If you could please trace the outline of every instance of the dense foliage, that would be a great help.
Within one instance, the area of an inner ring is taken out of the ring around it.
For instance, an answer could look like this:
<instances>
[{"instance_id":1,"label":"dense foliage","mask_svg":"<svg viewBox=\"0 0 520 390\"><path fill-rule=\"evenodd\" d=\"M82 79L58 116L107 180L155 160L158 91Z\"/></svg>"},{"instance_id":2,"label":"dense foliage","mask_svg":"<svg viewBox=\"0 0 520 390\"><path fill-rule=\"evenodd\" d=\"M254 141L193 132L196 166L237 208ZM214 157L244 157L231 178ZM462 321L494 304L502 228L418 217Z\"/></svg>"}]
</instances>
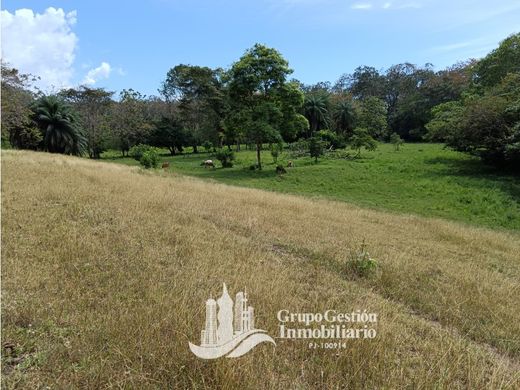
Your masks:
<instances>
[{"instance_id":1,"label":"dense foliage","mask_svg":"<svg viewBox=\"0 0 520 390\"><path fill-rule=\"evenodd\" d=\"M489 163L518 170L520 169L520 34L516 34L503 41L498 48L490 53L474 67L474 81L471 86L459 99L450 101L436 106L432 109L432 119L427 125L430 139L444 142L456 150L470 153L479 156Z\"/></svg>"},{"instance_id":2,"label":"dense foliage","mask_svg":"<svg viewBox=\"0 0 520 390\"><path fill-rule=\"evenodd\" d=\"M267 143L271 149L282 142L298 145L295 141L317 138L327 151L349 146L360 154L362 148L373 150L376 140L393 142L397 151L403 141L427 141L444 142L454 149L480 156L488 162L501 166L518 167L520 156L520 33L506 38L498 48L479 61L470 60L436 72L431 64L418 66L408 63L394 65L384 71L368 66L360 66L351 73L342 75L336 83L320 82L310 86L287 78L292 72L287 61L275 49L256 44L227 70L182 64L170 68L159 90L161 97L143 95L131 89L122 90L116 99L110 91L82 86L61 91L55 96L43 96L31 86L32 78L2 64L2 141L14 147L77 154L85 152L92 158L98 158L106 149L119 149L124 157L134 145L145 144L169 149L172 155L182 153L186 147L198 154L200 145L208 152L234 145L239 152L241 145L257 150L257 168L262 169L261 151ZM273 149L273 158L276 162L279 151ZM308 144L298 149L309 151Z\"/></svg>"}]
</instances>

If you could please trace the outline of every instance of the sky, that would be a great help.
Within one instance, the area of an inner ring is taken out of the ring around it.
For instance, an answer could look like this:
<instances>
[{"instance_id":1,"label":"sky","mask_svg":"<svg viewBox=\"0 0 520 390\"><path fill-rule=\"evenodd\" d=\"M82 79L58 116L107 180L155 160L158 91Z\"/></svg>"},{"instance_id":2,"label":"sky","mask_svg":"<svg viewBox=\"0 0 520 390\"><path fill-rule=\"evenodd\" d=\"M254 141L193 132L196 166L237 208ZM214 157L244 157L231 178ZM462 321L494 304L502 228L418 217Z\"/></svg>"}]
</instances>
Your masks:
<instances>
[{"instance_id":1,"label":"sky","mask_svg":"<svg viewBox=\"0 0 520 390\"><path fill-rule=\"evenodd\" d=\"M83 85L106 88L117 92L129 87L148 95L155 95L170 68L180 63L213 67L227 68L257 42L278 49L288 61L294 72L291 76L307 84L323 81L335 82L343 73L350 73L359 65L368 65L383 70L394 64L408 62L420 65L431 63L439 70L462 60L483 57L510 34L520 32L520 0L234 0L143 0L139 1L91 0L78 1L62 0L46 1L3 0L1 15L1 59L22 72L40 76L39 86L50 93L64 87Z\"/></svg>"}]
</instances>

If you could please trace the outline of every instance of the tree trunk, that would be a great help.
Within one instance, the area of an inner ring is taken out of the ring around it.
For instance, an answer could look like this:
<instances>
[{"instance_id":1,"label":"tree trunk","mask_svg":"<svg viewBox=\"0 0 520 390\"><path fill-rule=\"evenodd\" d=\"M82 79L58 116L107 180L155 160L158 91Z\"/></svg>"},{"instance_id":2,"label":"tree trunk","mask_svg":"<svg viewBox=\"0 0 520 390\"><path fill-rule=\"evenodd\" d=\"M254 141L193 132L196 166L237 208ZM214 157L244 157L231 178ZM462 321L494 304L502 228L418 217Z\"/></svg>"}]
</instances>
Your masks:
<instances>
[{"instance_id":1,"label":"tree trunk","mask_svg":"<svg viewBox=\"0 0 520 390\"><path fill-rule=\"evenodd\" d=\"M259 170L263 169L262 168L261 163L261 144L259 143L256 144L257 158L257 165Z\"/></svg>"},{"instance_id":2,"label":"tree trunk","mask_svg":"<svg viewBox=\"0 0 520 390\"><path fill-rule=\"evenodd\" d=\"M196 154L198 153L197 145L193 145L193 153Z\"/></svg>"},{"instance_id":3,"label":"tree trunk","mask_svg":"<svg viewBox=\"0 0 520 390\"><path fill-rule=\"evenodd\" d=\"M236 149L237 152L241 151L240 150L240 142L241 141L237 140Z\"/></svg>"}]
</instances>

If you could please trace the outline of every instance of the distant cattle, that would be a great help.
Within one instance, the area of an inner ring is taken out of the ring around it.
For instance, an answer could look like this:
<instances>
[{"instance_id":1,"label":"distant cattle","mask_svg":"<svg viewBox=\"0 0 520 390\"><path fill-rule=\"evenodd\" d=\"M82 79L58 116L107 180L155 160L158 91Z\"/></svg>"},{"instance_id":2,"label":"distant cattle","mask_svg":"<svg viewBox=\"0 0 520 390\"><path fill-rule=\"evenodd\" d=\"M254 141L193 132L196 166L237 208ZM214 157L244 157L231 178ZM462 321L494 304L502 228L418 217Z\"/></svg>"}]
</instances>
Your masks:
<instances>
[{"instance_id":1,"label":"distant cattle","mask_svg":"<svg viewBox=\"0 0 520 390\"><path fill-rule=\"evenodd\" d=\"M211 160L206 160L201 163L201 166L204 166L204 168L215 168L215 165L213 161Z\"/></svg>"},{"instance_id":2,"label":"distant cattle","mask_svg":"<svg viewBox=\"0 0 520 390\"><path fill-rule=\"evenodd\" d=\"M290 168L294 167L293 166L293 163L291 159L290 161L288 161L287 167Z\"/></svg>"},{"instance_id":3,"label":"distant cattle","mask_svg":"<svg viewBox=\"0 0 520 390\"><path fill-rule=\"evenodd\" d=\"M280 174L284 174L287 173L286 169L281 165L278 165L276 168L276 173L282 175Z\"/></svg>"},{"instance_id":4,"label":"distant cattle","mask_svg":"<svg viewBox=\"0 0 520 390\"><path fill-rule=\"evenodd\" d=\"M163 162L161 167L164 169L166 169L170 167L170 163L169 162L165 162L164 164Z\"/></svg>"}]
</instances>

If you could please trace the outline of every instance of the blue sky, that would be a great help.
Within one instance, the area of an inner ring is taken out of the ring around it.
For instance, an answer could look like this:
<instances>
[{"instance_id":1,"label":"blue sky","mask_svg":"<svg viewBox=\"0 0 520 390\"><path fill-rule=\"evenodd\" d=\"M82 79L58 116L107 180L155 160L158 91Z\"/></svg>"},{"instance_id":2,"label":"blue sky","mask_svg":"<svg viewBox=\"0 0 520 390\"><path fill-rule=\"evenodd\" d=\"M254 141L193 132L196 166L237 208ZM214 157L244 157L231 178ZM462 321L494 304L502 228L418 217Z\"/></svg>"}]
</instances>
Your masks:
<instances>
[{"instance_id":1,"label":"blue sky","mask_svg":"<svg viewBox=\"0 0 520 390\"><path fill-rule=\"evenodd\" d=\"M227 68L257 41L280 50L294 70L293 76L306 83L337 80L341 74L352 72L358 65L370 65L380 69L406 61L421 65L430 62L438 69L472 57L479 58L497 46L498 42L513 33L520 32L520 0L493 1L473 0L272 0L246 1L217 0L199 1L157 0L129 1L44 1L3 0L2 5L2 58L23 71L41 75L44 88L85 83L118 91L124 88L133 88L146 94L155 94L168 69L177 64L184 63Z\"/></svg>"}]
</instances>

